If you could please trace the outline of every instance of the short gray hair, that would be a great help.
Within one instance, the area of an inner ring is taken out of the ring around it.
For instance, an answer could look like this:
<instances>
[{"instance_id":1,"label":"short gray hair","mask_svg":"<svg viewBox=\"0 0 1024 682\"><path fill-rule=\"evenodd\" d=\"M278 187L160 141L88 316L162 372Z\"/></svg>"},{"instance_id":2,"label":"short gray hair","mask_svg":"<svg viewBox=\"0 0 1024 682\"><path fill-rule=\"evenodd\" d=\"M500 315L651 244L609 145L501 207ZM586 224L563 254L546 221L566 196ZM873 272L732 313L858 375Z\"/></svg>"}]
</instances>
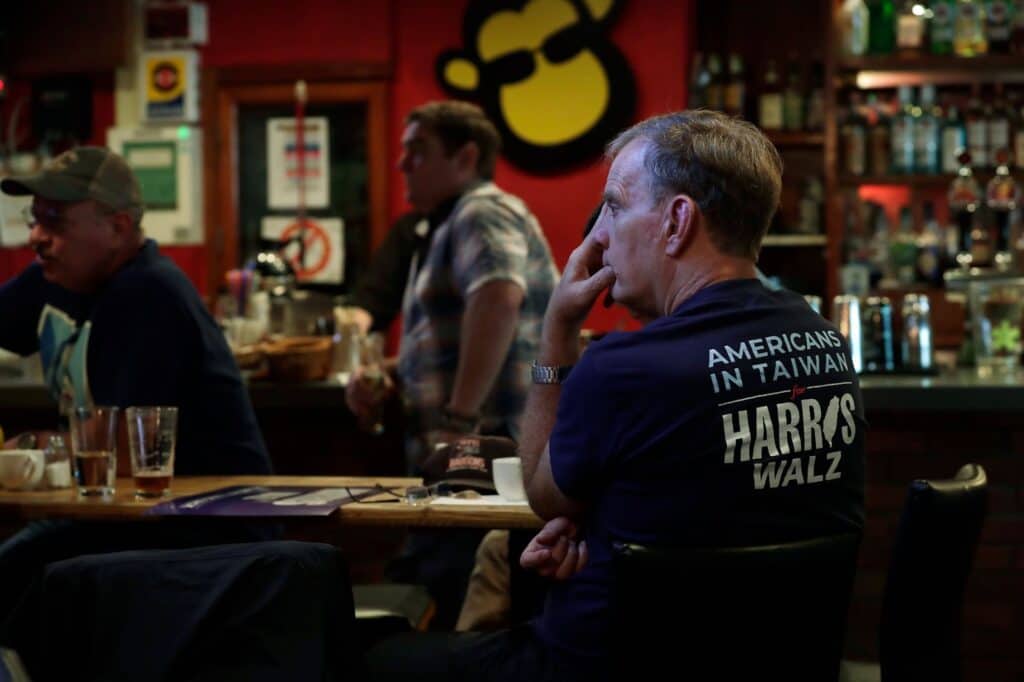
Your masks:
<instances>
[{"instance_id":1,"label":"short gray hair","mask_svg":"<svg viewBox=\"0 0 1024 682\"><path fill-rule=\"evenodd\" d=\"M606 156L612 160L632 141L639 139L647 142L644 163L650 177L652 196L659 202L672 195L684 194L693 198L707 219L710 236L716 247L724 253L756 261L762 241L778 206L781 192L783 162L774 146L760 130L750 123L714 111L691 110L672 113L646 119L619 134L607 147Z\"/></svg>"}]
</instances>

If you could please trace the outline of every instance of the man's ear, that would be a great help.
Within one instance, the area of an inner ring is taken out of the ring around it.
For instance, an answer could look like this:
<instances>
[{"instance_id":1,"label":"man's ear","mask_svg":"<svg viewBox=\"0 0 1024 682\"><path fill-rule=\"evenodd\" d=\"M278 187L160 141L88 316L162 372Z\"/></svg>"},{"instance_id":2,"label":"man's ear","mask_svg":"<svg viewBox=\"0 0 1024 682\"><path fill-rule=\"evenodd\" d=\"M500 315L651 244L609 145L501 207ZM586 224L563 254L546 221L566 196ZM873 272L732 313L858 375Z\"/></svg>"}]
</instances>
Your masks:
<instances>
[{"instance_id":1,"label":"man's ear","mask_svg":"<svg viewBox=\"0 0 1024 682\"><path fill-rule=\"evenodd\" d=\"M117 212L110 216L110 221L117 236L122 240L129 239L135 231L135 226L132 216L126 212Z\"/></svg>"},{"instance_id":2,"label":"man's ear","mask_svg":"<svg viewBox=\"0 0 1024 682\"><path fill-rule=\"evenodd\" d=\"M480 152L478 145L474 142L470 141L463 145L456 153L456 159L459 170L474 174L476 173Z\"/></svg>"},{"instance_id":3,"label":"man's ear","mask_svg":"<svg viewBox=\"0 0 1024 682\"><path fill-rule=\"evenodd\" d=\"M699 220L699 210L694 200L689 196L680 194L672 197L669 201L664 227L666 238L665 252L671 257L677 257L681 255L694 238Z\"/></svg>"}]
</instances>

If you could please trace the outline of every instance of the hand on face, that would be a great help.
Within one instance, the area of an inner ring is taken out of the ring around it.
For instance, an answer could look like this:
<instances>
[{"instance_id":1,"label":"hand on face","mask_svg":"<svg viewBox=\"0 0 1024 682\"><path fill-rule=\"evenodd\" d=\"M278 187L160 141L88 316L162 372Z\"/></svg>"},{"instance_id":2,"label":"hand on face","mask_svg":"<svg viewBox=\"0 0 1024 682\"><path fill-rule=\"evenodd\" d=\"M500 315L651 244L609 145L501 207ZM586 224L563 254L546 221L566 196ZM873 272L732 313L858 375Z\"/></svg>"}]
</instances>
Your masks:
<instances>
[{"instance_id":1,"label":"hand on face","mask_svg":"<svg viewBox=\"0 0 1024 682\"><path fill-rule=\"evenodd\" d=\"M520 564L525 569L537 571L542 576L565 580L582 570L588 560L588 552L585 541L576 541L578 528L572 521L564 517L558 517L548 522L529 543L520 558Z\"/></svg>"},{"instance_id":2,"label":"hand on face","mask_svg":"<svg viewBox=\"0 0 1024 682\"><path fill-rule=\"evenodd\" d=\"M571 254L566 265L562 278L552 294L547 311L547 317L551 322L563 325L571 329L579 327L602 292L611 287L615 280L615 274L611 267L604 265L602 260L603 248L591 232Z\"/></svg>"}]
</instances>

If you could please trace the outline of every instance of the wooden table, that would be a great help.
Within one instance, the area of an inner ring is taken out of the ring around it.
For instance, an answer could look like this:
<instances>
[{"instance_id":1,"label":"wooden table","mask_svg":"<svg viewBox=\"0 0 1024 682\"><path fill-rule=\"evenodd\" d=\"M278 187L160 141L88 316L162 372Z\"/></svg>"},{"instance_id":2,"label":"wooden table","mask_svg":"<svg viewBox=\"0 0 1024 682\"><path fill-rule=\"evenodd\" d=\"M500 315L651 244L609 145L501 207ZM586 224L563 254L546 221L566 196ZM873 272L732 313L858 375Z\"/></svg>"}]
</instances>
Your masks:
<instances>
[{"instance_id":1,"label":"wooden table","mask_svg":"<svg viewBox=\"0 0 1024 682\"><path fill-rule=\"evenodd\" d=\"M412 505L403 500L396 502L382 502L394 496L382 495L345 505L326 519L346 525L361 526L515 528L536 528L543 524L526 503L514 506L478 504L456 506L423 504ZM73 489L38 491L0 491L0 518L30 520L49 518L108 520L144 518L158 520L160 516L143 516L147 509L167 499L141 499L134 496L134 484L131 479L118 479L115 494L110 498L82 497ZM404 488L422 484L417 478L322 477L290 476L216 476L212 477L176 477L172 484L172 496L184 496L202 493L229 486L246 485L278 485L332 487L371 487L378 484L390 488ZM309 521L311 517L292 517Z\"/></svg>"}]
</instances>

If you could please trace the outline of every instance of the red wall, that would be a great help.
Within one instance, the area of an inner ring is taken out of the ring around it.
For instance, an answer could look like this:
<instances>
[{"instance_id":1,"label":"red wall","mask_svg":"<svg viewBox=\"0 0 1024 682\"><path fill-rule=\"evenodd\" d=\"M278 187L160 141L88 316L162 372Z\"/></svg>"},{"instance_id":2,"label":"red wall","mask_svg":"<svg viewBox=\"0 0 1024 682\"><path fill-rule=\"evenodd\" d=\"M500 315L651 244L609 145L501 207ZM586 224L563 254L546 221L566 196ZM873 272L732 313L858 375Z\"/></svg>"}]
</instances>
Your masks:
<instances>
[{"instance_id":1,"label":"red wall","mask_svg":"<svg viewBox=\"0 0 1024 682\"><path fill-rule=\"evenodd\" d=\"M369 3L358 0L212 0L208 3L210 39L201 56L205 66L328 62L391 63L394 75L391 97L391 150L395 153L405 111L426 101L445 97L434 79L433 62L440 50L459 46L464 0L440 3L405 0ZM684 107L688 56L692 45L693 1L628 0L612 32L613 40L631 64L637 82L638 102L637 119ZM560 267L579 240L584 222L600 196L605 173L604 163L597 159L585 167L560 175L540 177L525 173L503 161L499 163L496 180L504 188L522 197L531 206L544 228ZM96 89L95 142L103 143L106 129L113 121L112 78L106 89ZM203 289L203 247L179 247L167 250ZM587 325L602 330L629 323L627 315L619 309L595 311ZM389 190L392 217L405 211L401 175L393 170ZM22 264L0 250L0 279L5 279Z\"/></svg>"}]
</instances>

